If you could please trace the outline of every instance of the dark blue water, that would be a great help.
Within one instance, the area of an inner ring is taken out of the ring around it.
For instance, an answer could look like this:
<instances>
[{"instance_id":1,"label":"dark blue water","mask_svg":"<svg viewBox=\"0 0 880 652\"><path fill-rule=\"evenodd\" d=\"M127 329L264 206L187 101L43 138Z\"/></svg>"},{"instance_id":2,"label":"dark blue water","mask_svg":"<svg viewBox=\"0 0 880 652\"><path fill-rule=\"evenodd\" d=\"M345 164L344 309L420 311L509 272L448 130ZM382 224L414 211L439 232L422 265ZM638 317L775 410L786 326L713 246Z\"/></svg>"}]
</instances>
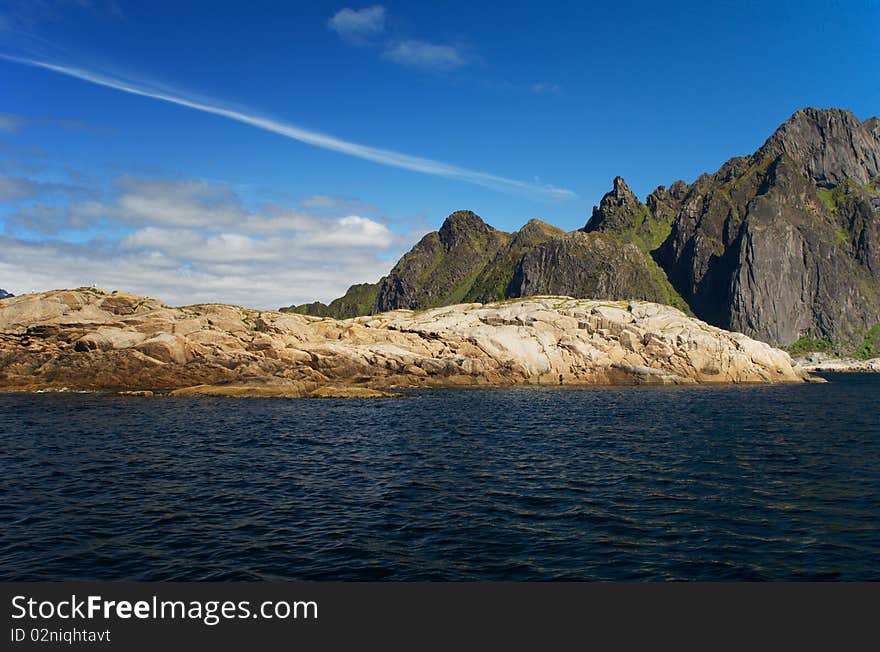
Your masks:
<instances>
[{"instance_id":1,"label":"dark blue water","mask_svg":"<svg viewBox=\"0 0 880 652\"><path fill-rule=\"evenodd\" d=\"M0 395L2 506L0 510L0 580L227 580L262 579L431 580L668 580L880 580L880 375L842 375L825 385L606 389L535 388L425 391L408 398L368 400L248 400L197 398L130 398L88 395Z\"/></svg>"}]
</instances>

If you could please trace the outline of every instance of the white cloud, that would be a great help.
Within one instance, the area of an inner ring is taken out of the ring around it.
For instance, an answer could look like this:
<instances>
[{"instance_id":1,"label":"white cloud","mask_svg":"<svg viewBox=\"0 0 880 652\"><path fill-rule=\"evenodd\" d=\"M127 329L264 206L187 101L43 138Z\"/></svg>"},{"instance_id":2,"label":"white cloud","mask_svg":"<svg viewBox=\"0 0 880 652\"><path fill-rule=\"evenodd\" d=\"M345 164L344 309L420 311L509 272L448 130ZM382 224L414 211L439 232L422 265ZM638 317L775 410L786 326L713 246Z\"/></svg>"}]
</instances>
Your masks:
<instances>
[{"instance_id":1,"label":"white cloud","mask_svg":"<svg viewBox=\"0 0 880 652\"><path fill-rule=\"evenodd\" d=\"M186 97L178 93L150 88L136 82L126 81L79 68L43 61L0 54L0 59L53 71L58 73L131 94L155 99L223 117L315 146L386 165L432 175L450 178L502 191L542 197L552 200L565 200L576 199L577 195L571 190L513 179L490 173L467 169L438 161L347 141L328 135L304 129L295 125L265 118ZM449 55L418 54L427 62L433 57L439 61L445 58L451 62Z\"/></svg>"},{"instance_id":2,"label":"white cloud","mask_svg":"<svg viewBox=\"0 0 880 652\"><path fill-rule=\"evenodd\" d=\"M398 238L385 225L367 218L358 216L346 216L335 220L324 229L314 234L312 240L315 247L367 247L385 249L390 248Z\"/></svg>"},{"instance_id":3,"label":"white cloud","mask_svg":"<svg viewBox=\"0 0 880 652\"><path fill-rule=\"evenodd\" d=\"M231 190L224 186L198 180L134 179L125 177L119 182L123 190L113 211L123 221L134 224L151 223L187 227L234 225L246 219L247 213Z\"/></svg>"},{"instance_id":4,"label":"white cloud","mask_svg":"<svg viewBox=\"0 0 880 652\"><path fill-rule=\"evenodd\" d=\"M234 303L254 308L271 309L320 299L326 301L339 296L354 282L373 282L388 272L393 263L369 252L340 248L317 255L311 253L308 239L263 242L232 234L196 239L189 233L171 232L164 234L155 233L151 248L104 246L95 243L73 244L56 241L32 241L0 236L0 276L4 288L17 294L54 288L76 287L93 284L108 289L118 289L159 298L172 305L212 302ZM191 243L189 249L180 243Z\"/></svg>"},{"instance_id":5,"label":"white cloud","mask_svg":"<svg viewBox=\"0 0 880 652\"><path fill-rule=\"evenodd\" d=\"M328 27L336 32L339 36L348 41L358 44L365 43L371 38L383 33L385 28L385 8L379 5L375 5L364 9L356 10L349 8L344 8L336 13L328 22Z\"/></svg>"},{"instance_id":6,"label":"white cloud","mask_svg":"<svg viewBox=\"0 0 880 652\"><path fill-rule=\"evenodd\" d=\"M467 64L467 60L459 48L449 45L443 45L415 40L405 40L390 44L383 54L384 57L396 63L409 67L427 70L443 71L461 67Z\"/></svg>"},{"instance_id":7,"label":"white cloud","mask_svg":"<svg viewBox=\"0 0 880 652\"><path fill-rule=\"evenodd\" d=\"M75 287L92 284L109 289L119 289L159 298L174 306L205 302L222 302L267 309L319 299L328 300L341 295L352 282L375 281L390 269L391 263L366 255L346 255L342 251L332 263L311 260L303 262L296 257L297 249L289 251L286 259L265 257L257 261L245 260L208 264L181 261L178 257L159 252L106 248L90 244L74 245L52 241L34 242L0 236L3 255L0 259L0 276L6 289L17 294L54 288Z\"/></svg>"},{"instance_id":8,"label":"white cloud","mask_svg":"<svg viewBox=\"0 0 880 652\"><path fill-rule=\"evenodd\" d=\"M101 221L104 213L104 208L101 204L94 202L85 202L70 206L49 205L41 204L30 204L16 208L6 219L5 228L6 232L25 232L36 235L45 236L52 236L64 231L83 230L96 225Z\"/></svg>"},{"instance_id":9,"label":"white cloud","mask_svg":"<svg viewBox=\"0 0 880 652\"><path fill-rule=\"evenodd\" d=\"M248 208L227 185L200 180L121 177L117 179L114 193L103 202L80 202L67 206L29 205L7 221L6 236L0 236L0 280L5 288L17 294L54 288L93 285L151 295L176 305L211 301L236 303L259 309L338 297L354 282L376 282L421 233L398 234L384 224L361 215L341 213L312 213L293 207L263 205L257 210ZM85 242L72 242L56 237L46 240L45 235L100 224L101 237Z\"/></svg>"},{"instance_id":10,"label":"white cloud","mask_svg":"<svg viewBox=\"0 0 880 652\"><path fill-rule=\"evenodd\" d=\"M382 55L385 59L406 67L431 71L446 71L465 66L469 63L461 48L453 45L440 44L414 39L386 39L383 46ZM339 34L342 38L355 45L378 45L375 38L385 32L386 10L380 4L360 10L345 8L336 13L328 22L328 26Z\"/></svg>"}]
</instances>

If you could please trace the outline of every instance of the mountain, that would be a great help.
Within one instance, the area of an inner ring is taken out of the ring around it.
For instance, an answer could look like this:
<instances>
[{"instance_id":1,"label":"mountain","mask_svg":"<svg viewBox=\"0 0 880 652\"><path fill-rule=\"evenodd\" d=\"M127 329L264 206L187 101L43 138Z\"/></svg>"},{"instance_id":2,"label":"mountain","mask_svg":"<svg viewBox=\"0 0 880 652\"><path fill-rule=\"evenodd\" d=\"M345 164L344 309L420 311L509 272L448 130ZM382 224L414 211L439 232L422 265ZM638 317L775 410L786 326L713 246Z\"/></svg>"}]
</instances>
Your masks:
<instances>
[{"instance_id":1,"label":"mountain","mask_svg":"<svg viewBox=\"0 0 880 652\"><path fill-rule=\"evenodd\" d=\"M583 298L622 300L630 298L669 304L686 309L686 305L671 286L662 270L635 244L604 233L587 233L576 231L547 240L525 253L516 265L509 293L510 297L524 297L538 295L562 295Z\"/></svg>"},{"instance_id":2,"label":"mountain","mask_svg":"<svg viewBox=\"0 0 880 652\"><path fill-rule=\"evenodd\" d=\"M854 346L880 318L880 143L880 125L875 117L862 123L848 111L808 109L796 112L750 157L730 159L714 175L702 175L675 200L676 217L670 234L654 255L697 316L720 327L740 331L771 343L788 345L803 337L828 340L843 346Z\"/></svg>"},{"instance_id":3,"label":"mountain","mask_svg":"<svg viewBox=\"0 0 880 652\"><path fill-rule=\"evenodd\" d=\"M333 300L329 305L318 301L282 309L283 312L287 312L340 319L344 319L356 316L372 314L376 312L375 306L376 298L383 277L379 283L371 283L356 284L350 287L344 296Z\"/></svg>"},{"instance_id":4,"label":"mountain","mask_svg":"<svg viewBox=\"0 0 880 652\"><path fill-rule=\"evenodd\" d=\"M776 345L831 346L842 350L873 345L880 321L880 120L874 117L863 122L846 110L806 108L795 113L753 155L729 159L716 173L700 175L691 185L679 180L668 187L659 186L642 203L619 176L581 230L567 233L535 219L513 234L497 231L469 210L450 214L439 231L428 234L379 283L353 286L347 294L329 305L309 304L288 309L318 316L347 317L401 308L422 309L465 301L485 302L543 294L569 295L577 298L638 299L668 303L719 327L738 331Z\"/></svg>"},{"instance_id":5,"label":"mountain","mask_svg":"<svg viewBox=\"0 0 880 652\"><path fill-rule=\"evenodd\" d=\"M316 302L281 309L286 312L341 319L403 308L417 310L463 302L489 302L541 294L562 294L584 298L639 299L664 303L687 310L687 305L676 293L657 264L629 241L599 233L567 232L536 219L531 220L516 233L501 232L489 226L477 215L467 210L450 214L438 231L427 234L378 283L354 285L341 297L328 304Z\"/></svg>"},{"instance_id":6,"label":"mountain","mask_svg":"<svg viewBox=\"0 0 880 652\"><path fill-rule=\"evenodd\" d=\"M470 211L457 211L449 216L438 231L427 234L417 243L413 249L402 257L388 275L380 282L375 306L379 312L401 308L418 309L460 303L472 288L476 279L495 256L511 242L512 235L495 229L488 225L477 215Z\"/></svg>"},{"instance_id":7,"label":"mountain","mask_svg":"<svg viewBox=\"0 0 880 652\"><path fill-rule=\"evenodd\" d=\"M556 236L564 235L564 231L537 219L532 219L510 238L509 242L496 253L477 276L464 298L467 302L488 302L502 300L515 295L511 287L515 273L515 267L524 254L544 242Z\"/></svg>"},{"instance_id":8,"label":"mountain","mask_svg":"<svg viewBox=\"0 0 880 652\"><path fill-rule=\"evenodd\" d=\"M521 274L525 282L519 289L521 297L536 293L565 294L573 296L609 297L617 299L636 298L664 303L689 311L689 307L669 281L666 274L649 254L663 242L671 230L672 214L659 204L656 214L640 203L621 177L615 177L611 191L605 195L594 209L585 227L530 253L520 261ZM543 267L535 262L549 251L562 253L548 258ZM528 284L530 267L532 282Z\"/></svg>"},{"instance_id":9,"label":"mountain","mask_svg":"<svg viewBox=\"0 0 880 652\"><path fill-rule=\"evenodd\" d=\"M8 298L15 296L1 288L0 289L0 300Z\"/></svg>"},{"instance_id":10,"label":"mountain","mask_svg":"<svg viewBox=\"0 0 880 652\"><path fill-rule=\"evenodd\" d=\"M427 234L406 254L400 259L388 275L375 284L361 284L352 286L345 295L327 305L317 302L282 309L282 311L341 319L402 308L421 309L461 302L492 259L509 244L514 236L491 227L472 211L457 211L448 216L439 230Z\"/></svg>"}]
</instances>

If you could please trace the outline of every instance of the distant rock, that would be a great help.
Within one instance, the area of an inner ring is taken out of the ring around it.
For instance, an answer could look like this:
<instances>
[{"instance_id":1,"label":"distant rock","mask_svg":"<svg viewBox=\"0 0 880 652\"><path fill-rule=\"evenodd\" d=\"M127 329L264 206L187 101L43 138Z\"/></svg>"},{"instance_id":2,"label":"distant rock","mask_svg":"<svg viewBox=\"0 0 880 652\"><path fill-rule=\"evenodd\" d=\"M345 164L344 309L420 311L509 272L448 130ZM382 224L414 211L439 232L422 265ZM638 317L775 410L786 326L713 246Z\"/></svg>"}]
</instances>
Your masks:
<instances>
[{"instance_id":1,"label":"distant rock","mask_svg":"<svg viewBox=\"0 0 880 652\"><path fill-rule=\"evenodd\" d=\"M464 385L657 383L662 384L736 382L799 382L810 377L794 367L788 354L742 335L717 329L668 306L640 301L595 301L546 296L492 304L469 303L416 312L400 310L345 321L278 312L263 312L216 304L171 308L156 299L90 289L18 296L0 304L0 390L106 390L143 393L181 390L177 394L279 397L369 397L396 388Z\"/></svg>"},{"instance_id":2,"label":"distant rock","mask_svg":"<svg viewBox=\"0 0 880 652\"><path fill-rule=\"evenodd\" d=\"M1 288L0 289L0 300L8 298L15 296L14 295Z\"/></svg>"},{"instance_id":3,"label":"distant rock","mask_svg":"<svg viewBox=\"0 0 880 652\"><path fill-rule=\"evenodd\" d=\"M374 314L376 310L376 300L380 286L384 280L384 278L378 283L371 283L358 284L351 286L344 296L336 299L329 304L325 304L321 302L316 302L282 308L282 312L287 312L324 317L332 317L338 319L345 319L356 316Z\"/></svg>"},{"instance_id":4,"label":"distant rock","mask_svg":"<svg viewBox=\"0 0 880 652\"><path fill-rule=\"evenodd\" d=\"M831 355L819 353L814 353L800 357L793 358L795 366L809 373L820 372L874 373L880 373L880 357L868 359L838 358Z\"/></svg>"}]
</instances>

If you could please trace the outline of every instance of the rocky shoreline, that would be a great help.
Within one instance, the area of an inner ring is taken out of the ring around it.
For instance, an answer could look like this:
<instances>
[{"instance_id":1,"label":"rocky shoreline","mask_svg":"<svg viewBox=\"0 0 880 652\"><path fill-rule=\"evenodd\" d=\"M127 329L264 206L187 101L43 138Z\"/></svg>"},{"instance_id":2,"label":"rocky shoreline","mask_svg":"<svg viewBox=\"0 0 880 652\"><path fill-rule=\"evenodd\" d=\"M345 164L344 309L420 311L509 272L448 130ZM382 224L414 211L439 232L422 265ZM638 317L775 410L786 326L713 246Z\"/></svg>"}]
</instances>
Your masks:
<instances>
[{"instance_id":1,"label":"rocky shoreline","mask_svg":"<svg viewBox=\"0 0 880 652\"><path fill-rule=\"evenodd\" d=\"M259 310L216 304L171 308L157 299L90 288L18 296L0 301L0 390L113 391L143 395L156 394L280 397L383 396L397 388L484 385L763 383L811 381L810 373L794 365L788 354L742 335L712 327L669 306L639 301L601 301L554 297L536 297L490 304L462 304L417 312L402 310L345 320Z\"/></svg>"},{"instance_id":2,"label":"rocky shoreline","mask_svg":"<svg viewBox=\"0 0 880 652\"><path fill-rule=\"evenodd\" d=\"M796 357L793 361L797 367L809 373L820 372L880 373L880 358L867 359L845 358L839 358L821 353L815 353L800 357Z\"/></svg>"}]
</instances>

